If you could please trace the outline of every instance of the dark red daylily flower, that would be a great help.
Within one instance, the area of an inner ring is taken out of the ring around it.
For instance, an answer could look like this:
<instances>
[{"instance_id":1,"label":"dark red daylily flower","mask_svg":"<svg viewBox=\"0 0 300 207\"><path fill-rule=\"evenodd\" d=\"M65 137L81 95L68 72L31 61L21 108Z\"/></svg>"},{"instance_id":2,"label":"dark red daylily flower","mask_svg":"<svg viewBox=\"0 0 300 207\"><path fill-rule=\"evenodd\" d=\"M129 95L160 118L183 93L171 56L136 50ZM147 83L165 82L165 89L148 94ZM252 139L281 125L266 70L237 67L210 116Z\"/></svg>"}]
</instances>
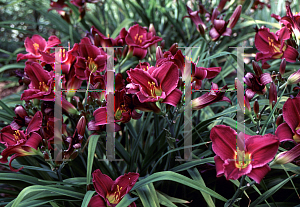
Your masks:
<instances>
[{"instance_id":1,"label":"dark red daylily flower","mask_svg":"<svg viewBox=\"0 0 300 207\"><path fill-rule=\"evenodd\" d=\"M221 101L225 101L231 104L231 102L229 98L225 96L225 92L223 92L219 91L218 85L214 83L212 83L211 91L206 93L203 95L197 98L192 100L192 109L195 110L199 110L211 104ZM228 89L227 85L220 90L224 90Z\"/></svg>"},{"instance_id":2,"label":"dark red daylily flower","mask_svg":"<svg viewBox=\"0 0 300 207\"><path fill-rule=\"evenodd\" d=\"M274 59L280 59L284 58L289 62L295 62L298 57L298 54L297 50L292 47L291 46L286 44L285 41L286 40L290 38L290 32L285 26L281 29L275 34L270 32L269 28L263 27L261 27L257 32L255 36L255 45L256 47L260 52L256 54L256 61L262 60L262 68L265 69L269 67L270 67L266 62L266 61Z\"/></svg>"},{"instance_id":3,"label":"dark red daylily flower","mask_svg":"<svg viewBox=\"0 0 300 207\"><path fill-rule=\"evenodd\" d=\"M76 43L71 51L71 54L78 58L75 64L75 73L77 78L81 80L88 80L90 73L98 72L98 73L103 71L107 68L106 67L107 56L105 52L92 44L89 38L86 37L80 40L82 41L78 44Z\"/></svg>"},{"instance_id":4,"label":"dark red daylily flower","mask_svg":"<svg viewBox=\"0 0 300 207\"><path fill-rule=\"evenodd\" d=\"M271 170L268 164L274 157L276 155L279 145L279 141L276 136L271 134L267 134L263 136L259 135L251 136L243 133L238 134L231 128L227 126L223 125L219 125L212 128L210 135L210 139L212 140L212 148L216 155L214 158L216 166L217 176L218 177L225 175L226 179L231 179L235 180L243 175L247 175L258 183L262 180L265 175ZM241 143L242 148L237 147L237 141Z\"/></svg>"},{"instance_id":5,"label":"dark red daylily flower","mask_svg":"<svg viewBox=\"0 0 300 207\"><path fill-rule=\"evenodd\" d=\"M216 8L215 8L211 16L211 21L213 26L209 33L213 41L217 41L221 36L231 36L232 32L232 30L236 24L239 18L241 13L242 7L240 4L235 10L232 15L228 21L223 20L223 19L222 15L218 20L217 17L220 13L219 10Z\"/></svg>"},{"instance_id":6,"label":"dark red daylily flower","mask_svg":"<svg viewBox=\"0 0 300 207\"><path fill-rule=\"evenodd\" d=\"M262 71L258 64L254 61L252 61L253 68L255 72L255 74L249 73L247 73L243 79L247 86L246 91L246 95L250 101L253 98L256 93L263 95L266 91L266 84L267 84L273 81L272 80L270 73L262 73Z\"/></svg>"},{"instance_id":7,"label":"dark red daylily flower","mask_svg":"<svg viewBox=\"0 0 300 207\"><path fill-rule=\"evenodd\" d=\"M126 42L129 47L129 49L128 53L138 57L139 59L143 59L146 56L147 52L147 48L162 40L162 38L154 35L152 32L147 32L147 30L139 25L137 24L131 27L130 27L126 36L125 39Z\"/></svg>"},{"instance_id":8,"label":"dark red daylily flower","mask_svg":"<svg viewBox=\"0 0 300 207\"><path fill-rule=\"evenodd\" d=\"M181 19L183 20L185 18L190 18L196 26L197 29L200 34L201 32L202 36L205 32L206 26L203 22L199 15L200 11L201 10L196 11L192 11L192 9L186 5L187 10L189 15L187 16L185 16Z\"/></svg>"},{"instance_id":9,"label":"dark red daylily flower","mask_svg":"<svg viewBox=\"0 0 300 207\"><path fill-rule=\"evenodd\" d=\"M280 23L284 25L292 32L293 32L297 40L299 40L300 38L300 14L293 14L289 5L290 4L286 4L286 16L279 18L277 18Z\"/></svg>"},{"instance_id":10,"label":"dark red daylily flower","mask_svg":"<svg viewBox=\"0 0 300 207\"><path fill-rule=\"evenodd\" d=\"M54 94L53 90L54 86L54 73L53 71L49 72L43 69L43 67L39 64L35 62L26 62L26 65L24 70L26 74L27 74L31 81L29 85L29 89L25 90L23 94L21 96L21 100L25 100L38 99L48 101L53 101L54 99Z\"/></svg>"},{"instance_id":11,"label":"dark red daylily flower","mask_svg":"<svg viewBox=\"0 0 300 207\"><path fill-rule=\"evenodd\" d=\"M30 122L25 132L22 130L14 130L11 126L7 126L2 129L0 135L0 143L4 144L7 147L1 152L2 157L0 160L1 163L8 163L7 157L14 154L10 159L9 164L11 170L16 172L22 169L23 167L17 170L11 167L11 163L15 158L23 156L32 155L36 155L38 152L35 151L42 140L41 136L36 132L41 128L42 124L42 114L39 110L35 115Z\"/></svg>"},{"instance_id":12,"label":"dark red daylily flower","mask_svg":"<svg viewBox=\"0 0 300 207\"><path fill-rule=\"evenodd\" d=\"M131 82L132 83L139 86L140 92L139 90L136 94L141 103L148 102L154 102L161 101L171 105L175 107L180 100L182 93L179 89L176 88L178 83L179 77L178 67L174 63L170 62L164 62L161 66L157 67L153 66L146 71L142 70L138 68L130 69L127 73Z\"/></svg>"},{"instance_id":13,"label":"dark red daylily flower","mask_svg":"<svg viewBox=\"0 0 300 207\"><path fill-rule=\"evenodd\" d=\"M91 207L108 207L106 206L115 207L119 203L126 194L130 191L137 181L139 177L139 174L130 172L127 174L119 176L114 182L109 176L108 176L104 174L98 169L93 172L93 184L98 195L92 197L88 206ZM136 206L134 202L132 204L127 207L134 207Z\"/></svg>"},{"instance_id":14,"label":"dark red daylily flower","mask_svg":"<svg viewBox=\"0 0 300 207\"><path fill-rule=\"evenodd\" d=\"M25 54L18 54L17 57L17 61L19 61L25 59L43 59L42 54L43 53L48 53L51 47L57 46L57 45L61 43L61 41L55 36L50 36L47 41L39 35L33 35L32 38L27 37L24 44L27 52L29 53Z\"/></svg>"},{"instance_id":15,"label":"dark red daylily flower","mask_svg":"<svg viewBox=\"0 0 300 207\"><path fill-rule=\"evenodd\" d=\"M300 143L300 97L296 97L294 98L289 98L284 104L282 109L283 111L283 117L286 123L283 123L279 125L275 133L278 137L281 142L284 141L292 141L298 143Z\"/></svg>"}]
</instances>

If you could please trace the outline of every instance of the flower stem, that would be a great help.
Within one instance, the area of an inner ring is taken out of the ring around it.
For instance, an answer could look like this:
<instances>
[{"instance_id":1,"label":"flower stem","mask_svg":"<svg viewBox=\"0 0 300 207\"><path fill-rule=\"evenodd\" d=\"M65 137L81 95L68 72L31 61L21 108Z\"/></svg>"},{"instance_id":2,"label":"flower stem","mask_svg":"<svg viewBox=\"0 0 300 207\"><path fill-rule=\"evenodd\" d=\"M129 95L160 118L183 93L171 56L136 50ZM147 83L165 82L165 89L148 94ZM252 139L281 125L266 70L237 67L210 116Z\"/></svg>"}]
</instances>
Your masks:
<instances>
[{"instance_id":1,"label":"flower stem","mask_svg":"<svg viewBox=\"0 0 300 207\"><path fill-rule=\"evenodd\" d=\"M241 177L240 184L237 190L230 201L230 203L226 206L231 207L234 203L235 201L242 191L241 188L243 185L246 175L244 175Z\"/></svg>"}]
</instances>

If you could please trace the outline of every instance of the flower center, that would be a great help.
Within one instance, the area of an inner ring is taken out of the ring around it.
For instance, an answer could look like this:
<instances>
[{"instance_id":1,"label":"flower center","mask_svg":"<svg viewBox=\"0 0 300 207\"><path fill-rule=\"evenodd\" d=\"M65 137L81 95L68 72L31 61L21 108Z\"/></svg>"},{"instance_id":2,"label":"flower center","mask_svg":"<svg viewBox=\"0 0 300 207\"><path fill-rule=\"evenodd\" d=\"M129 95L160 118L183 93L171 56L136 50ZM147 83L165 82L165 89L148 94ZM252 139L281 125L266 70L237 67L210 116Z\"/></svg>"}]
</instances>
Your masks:
<instances>
[{"instance_id":1,"label":"flower center","mask_svg":"<svg viewBox=\"0 0 300 207\"><path fill-rule=\"evenodd\" d=\"M87 61L89 69L90 69L91 73L92 73L96 72L97 68L98 68L96 63L95 62L92 58L88 57L88 61Z\"/></svg>"},{"instance_id":2,"label":"flower center","mask_svg":"<svg viewBox=\"0 0 300 207\"><path fill-rule=\"evenodd\" d=\"M122 189L123 188L118 186L120 185L117 185L117 191L113 193L115 194L111 194L107 196L108 201L112 204L118 204L121 199L121 192L120 192Z\"/></svg>"},{"instance_id":3,"label":"flower center","mask_svg":"<svg viewBox=\"0 0 300 207\"><path fill-rule=\"evenodd\" d=\"M21 140L19 129L18 131L17 129L13 135L14 135L14 138L16 142Z\"/></svg>"},{"instance_id":4,"label":"flower center","mask_svg":"<svg viewBox=\"0 0 300 207\"><path fill-rule=\"evenodd\" d=\"M162 94L161 88L160 90L157 86L156 88L156 84L153 82L148 81L148 83L150 90L151 96L154 97L161 96Z\"/></svg>"},{"instance_id":5,"label":"flower center","mask_svg":"<svg viewBox=\"0 0 300 207\"><path fill-rule=\"evenodd\" d=\"M235 164L236 168L239 168L239 170L246 168L251 162L251 154L247 152L239 150L239 147L235 153Z\"/></svg>"},{"instance_id":6,"label":"flower center","mask_svg":"<svg viewBox=\"0 0 300 207\"><path fill-rule=\"evenodd\" d=\"M136 42L141 43L142 43L142 41L143 35L140 35L136 34L135 38Z\"/></svg>"},{"instance_id":7,"label":"flower center","mask_svg":"<svg viewBox=\"0 0 300 207\"><path fill-rule=\"evenodd\" d=\"M123 109L124 105L121 105L121 107L119 107L115 113L115 118L116 120L120 120L122 117L122 113L127 111Z\"/></svg>"},{"instance_id":8,"label":"flower center","mask_svg":"<svg viewBox=\"0 0 300 207\"><path fill-rule=\"evenodd\" d=\"M280 52L280 46L277 45L279 44L274 43L274 40L269 37L268 36L268 41L270 48L271 46L275 54L275 52Z\"/></svg>"},{"instance_id":9,"label":"flower center","mask_svg":"<svg viewBox=\"0 0 300 207\"><path fill-rule=\"evenodd\" d=\"M39 44L35 43L33 45L36 51L37 50L39 49Z\"/></svg>"},{"instance_id":10,"label":"flower center","mask_svg":"<svg viewBox=\"0 0 300 207\"><path fill-rule=\"evenodd\" d=\"M39 82L39 88L41 91L48 92L49 88L50 87L46 85L45 82Z\"/></svg>"}]
</instances>

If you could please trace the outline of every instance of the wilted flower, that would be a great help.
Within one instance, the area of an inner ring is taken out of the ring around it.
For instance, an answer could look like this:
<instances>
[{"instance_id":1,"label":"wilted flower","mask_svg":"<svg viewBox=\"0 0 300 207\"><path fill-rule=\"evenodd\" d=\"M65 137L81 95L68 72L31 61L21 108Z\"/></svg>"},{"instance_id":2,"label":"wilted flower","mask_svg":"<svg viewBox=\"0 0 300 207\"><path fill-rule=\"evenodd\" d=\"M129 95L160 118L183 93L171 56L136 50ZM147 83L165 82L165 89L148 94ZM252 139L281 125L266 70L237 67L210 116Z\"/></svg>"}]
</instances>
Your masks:
<instances>
[{"instance_id":1,"label":"wilted flower","mask_svg":"<svg viewBox=\"0 0 300 207\"><path fill-rule=\"evenodd\" d=\"M256 62L253 61L252 63L254 71L255 71L255 75L251 73L247 73L244 78L244 82L245 82L247 86L246 91L246 95L250 101L254 96L257 93L261 95L265 93L266 91L266 84L272 82L272 79L270 74L268 73L262 73L261 69Z\"/></svg>"},{"instance_id":2,"label":"wilted flower","mask_svg":"<svg viewBox=\"0 0 300 207\"><path fill-rule=\"evenodd\" d=\"M235 180L243 175L247 175L258 183L262 180L265 175L271 170L268 164L275 156L279 146L279 142L276 136L271 134L267 134L263 136L258 135L252 136L243 133L237 134L232 128L223 125L219 125L212 128L210 135L210 139L212 140L212 148L216 155L214 158L216 166L217 176L218 177L225 175L226 179L231 179ZM241 145L237 147L237 141L241 143Z\"/></svg>"},{"instance_id":3,"label":"wilted flower","mask_svg":"<svg viewBox=\"0 0 300 207\"><path fill-rule=\"evenodd\" d=\"M139 174L130 172L128 174L122 175L119 177L114 181L108 176L104 174L98 169L93 172L93 184L98 195L92 197L88 205L90 207L102 207L111 206L115 207L129 191L130 191L137 181L139 177ZM134 202L133 203L128 206L130 207L134 207L136 206Z\"/></svg>"}]
</instances>

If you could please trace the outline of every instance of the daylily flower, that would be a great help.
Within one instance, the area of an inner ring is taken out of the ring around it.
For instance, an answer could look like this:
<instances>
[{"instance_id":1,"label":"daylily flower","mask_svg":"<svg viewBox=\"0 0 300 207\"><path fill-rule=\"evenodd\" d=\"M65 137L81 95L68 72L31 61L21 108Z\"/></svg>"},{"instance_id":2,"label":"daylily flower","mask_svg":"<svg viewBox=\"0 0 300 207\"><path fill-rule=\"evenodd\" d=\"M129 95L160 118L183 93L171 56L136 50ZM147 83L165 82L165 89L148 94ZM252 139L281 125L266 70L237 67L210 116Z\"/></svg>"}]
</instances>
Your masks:
<instances>
[{"instance_id":1,"label":"daylily flower","mask_svg":"<svg viewBox=\"0 0 300 207\"><path fill-rule=\"evenodd\" d=\"M80 40L82 41L78 44L76 43L73 48L71 54L78 58L75 64L75 73L77 78L81 80L87 80L90 74L90 73L99 72L97 73L104 71L106 68L107 54L101 49L100 49L92 44L89 38L86 37Z\"/></svg>"},{"instance_id":2,"label":"daylily flower","mask_svg":"<svg viewBox=\"0 0 300 207\"><path fill-rule=\"evenodd\" d=\"M214 158L216 166L217 176L218 177L225 175L226 179L231 179L235 180L243 175L247 175L258 183L262 180L265 175L271 170L268 164L274 157L276 155L279 145L279 141L276 136L271 134L267 134L263 136L259 135L251 136L243 133L238 134L231 128L227 126L223 125L218 125L213 127L210 134L210 138L212 141L212 148L216 155ZM239 143L237 147L237 142Z\"/></svg>"},{"instance_id":3,"label":"daylily flower","mask_svg":"<svg viewBox=\"0 0 300 207\"><path fill-rule=\"evenodd\" d=\"M119 177L114 181L108 176L104 174L98 169L93 172L93 184L98 195L92 197L88 205L90 207L108 207L106 206L115 207L119 203L126 194L130 191L137 181L139 177L139 174L130 172L127 174L123 175ZM134 207L136 206L134 202L127 207Z\"/></svg>"},{"instance_id":4,"label":"daylily flower","mask_svg":"<svg viewBox=\"0 0 300 207\"><path fill-rule=\"evenodd\" d=\"M206 27L206 26L203 22L199 15L200 11L201 10L196 11L192 11L192 9L186 5L187 10L189 15L187 16L185 16L181 19L183 20L185 18L190 18L196 26L197 29L200 34L204 35Z\"/></svg>"},{"instance_id":5,"label":"daylily flower","mask_svg":"<svg viewBox=\"0 0 300 207\"><path fill-rule=\"evenodd\" d=\"M42 54L40 53L48 53L51 47L57 46L57 45L61 43L61 41L55 36L50 36L47 41L39 35L33 35L32 38L27 37L25 40L25 45L26 51L29 53L25 54L18 54L17 57L17 61L19 61L25 59L40 59L42 58Z\"/></svg>"},{"instance_id":6,"label":"daylily flower","mask_svg":"<svg viewBox=\"0 0 300 207\"><path fill-rule=\"evenodd\" d=\"M11 164L14 159L18 157L37 154L38 153L32 149L38 150L36 149L42 140L41 136L36 132L41 128L42 124L42 114L39 110L34 116L30 122L25 132L22 130L14 130L11 126L7 126L2 129L0 135L0 143L4 144L7 147L1 152L2 157L0 160L1 163L8 163L7 157L14 154L10 159L9 164L11 170L16 172L22 169L23 167L17 170L12 168Z\"/></svg>"},{"instance_id":7,"label":"daylily flower","mask_svg":"<svg viewBox=\"0 0 300 207\"><path fill-rule=\"evenodd\" d=\"M296 158L300 156L300 144L298 144L290 150L283 152L280 153L275 157L274 164L286 164L291 162L296 159Z\"/></svg>"},{"instance_id":8,"label":"daylily flower","mask_svg":"<svg viewBox=\"0 0 300 207\"><path fill-rule=\"evenodd\" d=\"M162 38L154 35L152 32L147 32L147 30L139 25L137 24L129 28L128 33L125 38L126 43L129 45L129 49L128 54L133 54L131 55L136 56L140 59L142 59L146 56L147 52L147 48L162 40Z\"/></svg>"},{"instance_id":9,"label":"daylily flower","mask_svg":"<svg viewBox=\"0 0 300 207\"><path fill-rule=\"evenodd\" d=\"M289 5L287 3L286 5L286 16L282 17L279 19L279 23L284 25L292 32L293 32L298 42L300 38L300 14L293 14Z\"/></svg>"},{"instance_id":10,"label":"daylily flower","mask_svg":"<svg viewBox=\"0 0 300 207\"><path fill-rule=\"evenodd\" d=\"M212 83L211 91L206 93L203 95L197 98L192 100L192 110L199 110L211 104L221 101L225 101L231 104L231 102L229 98L225 96L225 92L223 92L219 91L218 85L214 83ZM227 85L220 90L224 90L228 89Z\"/></svg>"},{"instance_id":11,"label":"daylily flower","mask_svg":"<svg viewBox=\"0 0 300 207\"><path fill-rule=\"evenodd\" d=\"M282 109L283 111L283 117L286 123L282 123L282 124L278 126L275 133L279 138L281 142L284 141L292 141L298 143L300 142L300 97L297 97L293 98L289 98L284 104Z\"/></svg>"},{"instance_id":12,"label":"daylily flower","mask_svg":"<svg viewBox=\"0 0 300 207\"><path fill-rule=\"evenodd\" d=\"M255 74L249 73L247 73L243 79L247 86L246 91L246 95L250 101L253 98L256 93L257 93L261 95L265 93L266 91L266 84L272 82L272 79L270 74L268 73L262 73L262 71L258 64L254 61L252 61L253 68L255 72Z\"/></svg>"},{"instance_id":13,"label":"daylily flower","mask_svg":"<svg viewBox=\"0 0 300 207\"><path fill-rule=\"evenodd\" d=\"M289 62L295 62L298 57L298 53L296 49L295 49L289 45L287 45L284 41L290 38L290 34L289 30L285 27L281 29L275 34L270 32L269 28L263 27L261 27L257 32L255 36L255 45L256 47L260 52L256 54L256 61L262 60L262 68L265 69L269 67L269 65L265 62L269 60L284 58Z\"/></svg>"},{"instance_id":14,"label":"daylily flower","mask_svg":"<svg viewBox=\"0 0 300 207\"><path fill-rule=\"evenodd\" d=\"M24 70L26 74L27 74L31 81L29 85L29 89L25 90L23 94L21 96L21 100L25 100L38 99L46 101L53 101L54 99L54 94L53 90L54 86L54 73L53 71L49 72L43 69L41 65L35 62L26 62L26 65Z\"/></svg>"},{"instance_id":15,"label":"daylily flower","mask_svg":"<svg viewBox=\"0 0 300 207\"><path fill-rule=\"evenodd\" d=\"M141 103L148 102L154 102L161 101L171 105L175 107L180 100L182 93L179 89L176 88L178 83L179 78L179 74L177 66L171 62L164 62L161 66L157 67L153 66L146 71L142 70L138 68L130 69L127 73L131 82L132 83L139 86L140 92L139 90L136 94Z\"/></svg>"}]
</instances>

